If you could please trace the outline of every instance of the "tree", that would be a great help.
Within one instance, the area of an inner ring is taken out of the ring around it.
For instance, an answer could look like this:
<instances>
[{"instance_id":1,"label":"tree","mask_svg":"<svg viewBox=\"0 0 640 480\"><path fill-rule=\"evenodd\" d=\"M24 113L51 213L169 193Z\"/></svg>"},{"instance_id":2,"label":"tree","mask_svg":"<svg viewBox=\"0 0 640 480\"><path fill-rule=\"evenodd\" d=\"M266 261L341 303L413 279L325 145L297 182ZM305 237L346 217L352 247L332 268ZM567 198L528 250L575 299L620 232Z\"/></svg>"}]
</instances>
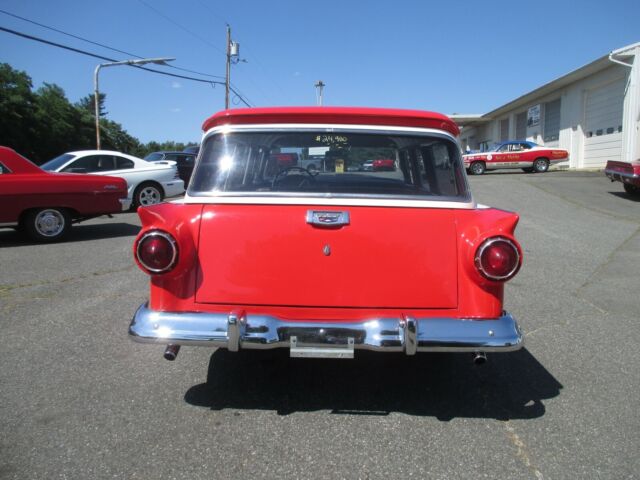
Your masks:
<instances>
[{"instance_id":1,"label":"tree","mask_svg":"<svg viewBox=\"0 0 640 480\"><path fill-rule=\"evenodd\" d=\"M34 126L35 96L31 91L32 85L31 78L24 72L16 70L6 63L0 63L0 145L8 146L28 156L34 154L34 144L32 140L35 130Z\"/></svg>"}]
</instances>

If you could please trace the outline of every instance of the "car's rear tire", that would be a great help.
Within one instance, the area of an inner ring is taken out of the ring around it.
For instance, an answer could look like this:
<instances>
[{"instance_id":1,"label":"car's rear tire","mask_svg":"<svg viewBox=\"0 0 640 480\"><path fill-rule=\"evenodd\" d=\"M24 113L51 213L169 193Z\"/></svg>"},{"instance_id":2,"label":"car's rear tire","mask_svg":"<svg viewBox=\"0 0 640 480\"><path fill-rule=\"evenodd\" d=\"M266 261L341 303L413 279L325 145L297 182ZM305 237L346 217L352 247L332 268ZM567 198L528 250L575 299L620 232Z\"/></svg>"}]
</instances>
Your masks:
<instances>
[{"instance_id":1,"label":"car's rear tire","mask_svg":"<svg viewBox=\"0 0 640 480\"><path fill-rule=\"evenodd\" d=\"M543 173L549 170L549 163L548 159L544 158L538 158L534 160L533 165L533 171L536 173Z\"/></svg>"},{"instance_id":2,"label":"car's rear tire","mask_svg":"<svg viewBox=\"0 0 640 480\"><path fill-rule=\"evenodd\" d=\"M640 198L640 187L638 186L633 185L624 183L623 187L626 193L632 196L639 196Z\"/></svg>"},{"instance_id":3,"label":"car's rear tire","mask_svg":"<svg viewBox=\"0 0 640 480\"><path fill-rule=\"evenodd\" d=\"M163 189L157 183L151 182L144 182L137 187L134 192L132 205L132 209L136 209L140 206L147 206L157 204L163 201L164 195Z\"/></svg>"},{"instance_id":4,"label":"car's rear tire","mask_svg":"<svg viewBox=\"0 0 640 480\"><path fill-rule=\"evenodd\" d=\"M473 175L482 175L486 170L486 166L484 162L473 162L470 166L469 168L469 172Z\"/></svg>"},{"instance_id":5,"label":"car's rear tire","mask_svg":"<svg viewBox=\"0 0 640 480\"><path fill-rule=\"evenodd\" d=\"M522 168L522 170L526 173L533 173L534 171L535 170L531 167L525 167L527 168Z\"/></svg>"},{"instance_id":6,"label":"car's rear tire","mask_svg":"<svg viewBox=\"0 0 640 480\"><path fill-rule=\"evenodd\" d=\"M71 226L71 217L68 211L63 208L53 207L30 210L23 218L20 226L30 239L40 242L55 242L63 239L68 232Z\"/></svg>"}]
</instances>

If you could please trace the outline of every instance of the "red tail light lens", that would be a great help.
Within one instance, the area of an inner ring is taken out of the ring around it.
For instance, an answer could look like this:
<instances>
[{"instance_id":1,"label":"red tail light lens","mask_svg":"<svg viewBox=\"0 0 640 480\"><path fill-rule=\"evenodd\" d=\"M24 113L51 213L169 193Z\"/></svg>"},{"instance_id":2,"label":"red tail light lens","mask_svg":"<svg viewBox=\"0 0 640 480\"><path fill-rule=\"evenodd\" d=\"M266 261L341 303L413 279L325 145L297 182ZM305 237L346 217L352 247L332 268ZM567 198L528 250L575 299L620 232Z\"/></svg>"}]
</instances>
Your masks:
<instances>
[{"instance_id":1,"label":"red tail light lens","mask_svg":"<svg viewBox=\"0 0 640 480\"><path fill-rule=\"evenodd\" d=\"M178 251L175 239L168 233L156 230L145 233L139 240L136 249L137 260L144 269L151 273L165 273L171 270L175 266L178 256Z\"/></svg>"},{"instance_id":2,"label":"red tail light lens","mask_svg":"<svg viewBox=\"0 0 640 480\"><path fill-rule=\"evenodd\" d=\"M484 241L477 250L475 258L475 263L478 270L485 278L496 281L505 281L513 277L518 272L521 262L519 249L513 241L504 237L493 237Z\"/></svg>"}]
</instances>

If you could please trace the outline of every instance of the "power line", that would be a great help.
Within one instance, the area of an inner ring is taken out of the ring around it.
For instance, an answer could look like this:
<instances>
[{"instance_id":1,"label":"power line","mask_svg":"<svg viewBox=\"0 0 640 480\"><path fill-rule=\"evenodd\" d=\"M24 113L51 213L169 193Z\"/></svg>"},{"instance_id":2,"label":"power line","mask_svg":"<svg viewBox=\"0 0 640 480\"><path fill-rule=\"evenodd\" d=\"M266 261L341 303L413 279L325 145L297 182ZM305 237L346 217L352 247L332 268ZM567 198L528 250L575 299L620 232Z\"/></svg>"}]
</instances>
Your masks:
<instances>
[{"instance_id":1,"label":"power line","mask_svg":"<svg viewBox=\"0 0 640 480\"><path fill-rule=\"evenodd\" d=\"M0 30L11 34L52 46L60 48L84 55L112 62L118 61L115 59L111 58L89 52L72 47L64 45L37 37L5 28L0 25ZM202 83L224 85L224 82L215 81L196 78L183 75L169 73L138 65L128 65L130 66L154 73L163 75ZM231 91L236 95L238 99L248 107L252 107L235 88L230 87Z\"/></svg>"},{"instance_id":2,"label":"power line","mask_svg":"<svg viewBox=\"0 0 640 480\"><path fill-rule=\"evenodd\" d=\"M225 52L217 46L211 42L205 39L199 35L180 24L154 7L150 5L144 0L138 0L138 1L157 14L161 16L166 20L171 23L175 25L184 31L206 44L217 50L226 56L226 52Z\"/></svg>"},{"instance_id":3,"label":"power line","mask_svg":"<svg viewBox=\"0 0 640 480\"><path fill-rule=\"evenodd\" d=\"M79 36L35 21L0 9L0 13L7 15L38 26L79 40L104 48L113 51L137 58L144 58L141 56L128 52ZM209 74L183 68L168 64L167 66L174 69L208 77L224 79L224 76Z\"/></svg>"}]
</instances>

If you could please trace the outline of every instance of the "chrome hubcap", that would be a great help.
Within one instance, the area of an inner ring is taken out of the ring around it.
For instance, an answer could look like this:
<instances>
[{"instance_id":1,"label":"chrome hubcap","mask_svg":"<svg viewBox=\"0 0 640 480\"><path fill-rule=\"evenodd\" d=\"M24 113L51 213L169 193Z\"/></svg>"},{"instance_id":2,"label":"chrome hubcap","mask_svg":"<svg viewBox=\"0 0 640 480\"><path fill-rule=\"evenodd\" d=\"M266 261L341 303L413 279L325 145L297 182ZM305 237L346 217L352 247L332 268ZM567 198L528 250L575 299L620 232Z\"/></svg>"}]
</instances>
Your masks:
<instances>
[{"instance_id":1,"label":"chrome hubcap","mask_svg":"<svg viewBox=\"0 0 640 480\"><path fill-rule=\"evenodd\" d=\"M140 193L139 197L139 201L140 205L144 205L145 206L160 203L161 199L160 192L156 188L152 187L145 187Z\"/></svg>"},{"instance_id":2,"label":"chrome hubcap","mask_svg":"<svg viewBox=\"0 0 640 480\"><path fill-rule=\"evenodd\" d=\"M535 162L535 166L536 170L541 171L546 171L547 167L547 165L545 161L541 160Z\"/></svg>"},{"instance_id":3,"label":"chrome hubcap","mask_svg":"<svg viewBox=\"0 0 640 480\"><path fill-rule=\"evenodd\" d=\"M52 237L60 234L64 230L65 224L65 220L62 214L56 210L44 210L39 212L35 220L35 228L39 234L48 237Z\"/></svg>"}]
</instances>

